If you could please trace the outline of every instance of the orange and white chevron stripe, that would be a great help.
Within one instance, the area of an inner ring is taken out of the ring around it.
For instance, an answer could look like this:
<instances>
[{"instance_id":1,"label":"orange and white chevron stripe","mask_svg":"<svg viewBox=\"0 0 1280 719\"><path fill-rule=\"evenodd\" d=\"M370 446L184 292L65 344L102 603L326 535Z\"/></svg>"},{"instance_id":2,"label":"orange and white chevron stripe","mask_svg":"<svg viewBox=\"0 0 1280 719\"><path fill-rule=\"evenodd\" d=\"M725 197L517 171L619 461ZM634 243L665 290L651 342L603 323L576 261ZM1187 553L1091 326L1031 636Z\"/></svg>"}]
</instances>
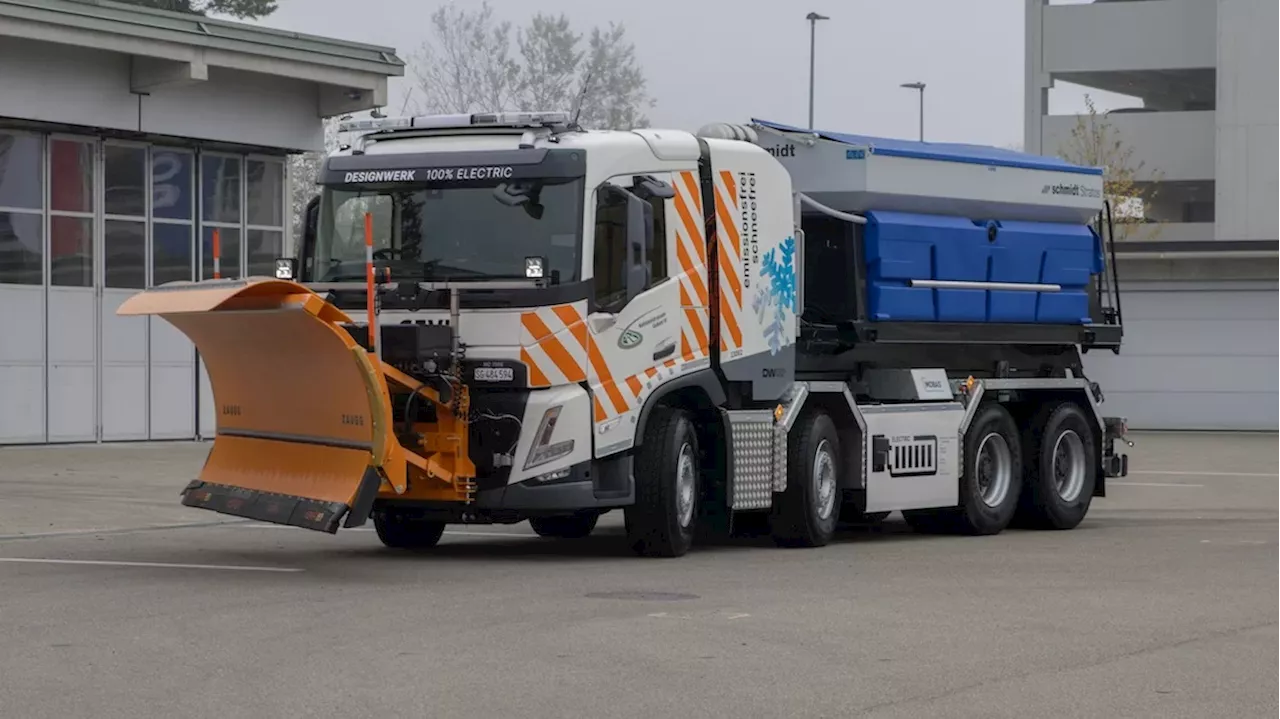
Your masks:
<instances>
[{"instance_id":1,"label":"orange and white chevron stripe","mask_svg":"<svg viewBox=\"0 0 1280 719\"><path fill-rule=\"evenodd\" d=\"M713 180L718 233L718 257L720 277L719 307L720 311L720 350L727 351L743 348L743 341L740 320L743 310L743 298L741 270L742 247L737 221L739 209L736 181L731 171L721 170Z\"/></svg>"},{"instance_id":2,"label":"orange and white chevron stripe","mask_svg":"<svg viewBox=\"0 0 1280 719\"><path fill-rule=\"evenodd\" d=\"M680 357L669 359L659 365L648 368L642 372L617 380L611 377L596 388L593 404L594 422L601 422L624 413L641 408L649 394L660 385L678 375L682 364L709 356L705 348L695 349L682 340L683 353Z\"/></svg>"},{"instance_id":3,"label":"orange and white chevron stripe","mask_svg":"<svg viewBox=\"0 0 1280 719\"><path fill-rule=\"evenodd\" d=\"M586 381L589 335L584 316L585 302L583 308L568 303L521 313L520 361L528 367L529 387L542 387Z\"/></svg>"},{"instance_id":4,"label":"orange and white chevron stripe","mask_svg":"<svg viewBox=\"0 0 1280 719\"><path fill-rule=\"evenodd\" d=\"M686 171L675 173L675 195L673 203L679 222L675 224L676 252L681 271L679 277L681 306L684 316L682 336L687 332L689 336L683 339L689 348L705 350L709 344L709 322L705 311L709 306L706 238L704 228L702 202L695 172ZM681 357L688 357L691 353L682 346Z\"/></svg>"}]
</instances>

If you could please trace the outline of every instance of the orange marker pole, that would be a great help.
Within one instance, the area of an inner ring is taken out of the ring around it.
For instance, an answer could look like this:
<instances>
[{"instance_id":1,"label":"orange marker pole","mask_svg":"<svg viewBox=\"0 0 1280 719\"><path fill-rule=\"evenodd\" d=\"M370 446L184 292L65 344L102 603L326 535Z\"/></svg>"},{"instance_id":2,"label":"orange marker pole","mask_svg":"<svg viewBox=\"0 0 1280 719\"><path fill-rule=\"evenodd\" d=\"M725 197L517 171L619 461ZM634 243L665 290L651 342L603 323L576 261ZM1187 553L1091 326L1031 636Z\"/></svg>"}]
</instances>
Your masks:
<instances>
[{"instance_id":1,"label":"orange marker pole","mask_svg":"<svg viewBox=\"0 0 1280 719\"><path fill-rule=\"evenodd\" d=\"M220 233L219 228L213 228L212 231L213 279L220 279L220 252L221 248L220 243Z\"/></svg>"},{"instance_id":2,"label":"orange marker pole","mask_svg":"<svg viewBox=\"0 0 1280 719\"><path fill-rule=\"evenodd\" d=\"M376 356L377 352L377 329L375 307L376 298L373 256L373 234L372 215L369 211L364 216L366 259L367 309L369 340L371 350Z\"/></svg>"}]
</instances>

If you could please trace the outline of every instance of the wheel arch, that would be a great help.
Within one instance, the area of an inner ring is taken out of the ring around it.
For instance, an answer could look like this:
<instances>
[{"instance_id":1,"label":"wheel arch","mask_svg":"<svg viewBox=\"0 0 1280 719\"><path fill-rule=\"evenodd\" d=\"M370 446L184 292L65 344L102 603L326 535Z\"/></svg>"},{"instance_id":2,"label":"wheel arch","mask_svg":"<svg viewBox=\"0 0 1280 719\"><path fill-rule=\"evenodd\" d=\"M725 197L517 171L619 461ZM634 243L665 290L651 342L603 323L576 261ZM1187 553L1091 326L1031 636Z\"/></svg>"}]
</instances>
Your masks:
<instances>
[{"instance_id":1,"label":"wheel arch","mask_svg":"<svg viewBox=\"0 0 1280 719\"><path fill-rule=\"evenodd\" d=\"M834 383L810 383L809 391L797 413L797 422L793 427L799 425L798 416L819 410L830 416L835 425L841 450L841 458L844 471L838 472L838 487L842 490L866 490L865 463L865 423L854 402L848 387L841 383L833 387L822 386ZM789 435L788 443L794 440Z\"/></svg>"},{"instance_id":2,"label":"wheel arch","mask_svg":"<svg viewBox=\"0 0 1280 719\"><path fill-rule=\"evenodd\" d=\"M701 427L708 418L714 419L713 424L721 424L722 420L717 409L726 402L726 393L714 375L710 370L700 370L672 380L655 389L640 410L635 427L634 448L642 445L647 425L655 408L659 406L673 406L688 410L695 414Z\"/></svg>"}]
</instances>

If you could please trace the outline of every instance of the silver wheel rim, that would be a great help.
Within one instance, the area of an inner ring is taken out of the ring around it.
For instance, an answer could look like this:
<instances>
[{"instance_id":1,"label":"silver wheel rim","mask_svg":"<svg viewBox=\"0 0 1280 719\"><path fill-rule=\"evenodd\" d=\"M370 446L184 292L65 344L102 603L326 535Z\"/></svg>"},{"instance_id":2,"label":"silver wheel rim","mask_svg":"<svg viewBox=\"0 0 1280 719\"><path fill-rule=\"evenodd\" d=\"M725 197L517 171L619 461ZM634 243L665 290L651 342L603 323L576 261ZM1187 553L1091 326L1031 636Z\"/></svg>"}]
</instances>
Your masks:
<instances>
[{"instance_id":1,"label":"silver wheel rim","mask_svg":"<svg viewBox=\"0 0 1280 719\"><path fill-rule=\"evenodd\" d=\"M1012 483L1013 468L1010 449L1004 437L997 433L989 433L980 442L976 455L975 464L975 482L983 503L992 508L998 507L1005 501Z\"/></svg>"},{"instance_id":2,"label":"silver wheel rim","mask_svg":"<svg viewBox=\"0 0 1280 719\"><path fill-rule=\"evenodd\" d=\"M676 478L676 497L678 521L681 527L688 527L692 522L695 502L696 476L696 463L691 444L687 442L682 445L679 455Z\"/></svg>"},{"instance_id":3,"label":"silver wheel rim","mask_svg":"<svg viewBox=\"0 0 1280 719\"><path fill-rule=\"evenodd\" d=\"M834 511L836 491L836 475L835 460L832 454L829 442L825 439L820 442L816 451L813 468L814 502L818 517L823 520L827 519Z\"/></svg>"},{"instance_id":4,"label":"silver wheel rim","mask_svg":"<svg viewBox=\"0 0 1280 719\"><path fill-rule=\"evenodd\" d=\"M1085 453L1083 441L1077 433L1068 429L1060 435L1055 443L1051 460L1051 472L1055 482L1057 494L1065 501L1070 502L1078 498L1083 488L1085 476Z\"/></svg>"}]
</instances>

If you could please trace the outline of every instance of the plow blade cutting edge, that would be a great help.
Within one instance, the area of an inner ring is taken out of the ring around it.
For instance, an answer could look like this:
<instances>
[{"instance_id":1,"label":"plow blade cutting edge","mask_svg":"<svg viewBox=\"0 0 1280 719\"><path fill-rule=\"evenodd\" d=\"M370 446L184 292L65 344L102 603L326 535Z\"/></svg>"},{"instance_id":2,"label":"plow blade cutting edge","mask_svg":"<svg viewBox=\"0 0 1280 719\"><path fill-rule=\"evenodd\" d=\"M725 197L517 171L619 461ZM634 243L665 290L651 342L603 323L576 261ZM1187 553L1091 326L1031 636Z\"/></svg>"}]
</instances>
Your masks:
<instances>
[{"instance_id":1,"label":"plow blade cutting edge","mask_svg":"<svg viewBox=\"0 0 1280 719\"><path fill-rule=\"evenodd\" d=\"M405 454L392 433L389 391L379 363L341 325L351 319L305 286L284 280L252 279L164 285L134 296L119 307L118 315L160 315L194 342L208 369L217 415L217 435L201 473L183 492L183 504L241 517L335 533L345 517L346 528L364 524L384 481L392 492L405 492Z\"/></svg>"}]
</instances>

